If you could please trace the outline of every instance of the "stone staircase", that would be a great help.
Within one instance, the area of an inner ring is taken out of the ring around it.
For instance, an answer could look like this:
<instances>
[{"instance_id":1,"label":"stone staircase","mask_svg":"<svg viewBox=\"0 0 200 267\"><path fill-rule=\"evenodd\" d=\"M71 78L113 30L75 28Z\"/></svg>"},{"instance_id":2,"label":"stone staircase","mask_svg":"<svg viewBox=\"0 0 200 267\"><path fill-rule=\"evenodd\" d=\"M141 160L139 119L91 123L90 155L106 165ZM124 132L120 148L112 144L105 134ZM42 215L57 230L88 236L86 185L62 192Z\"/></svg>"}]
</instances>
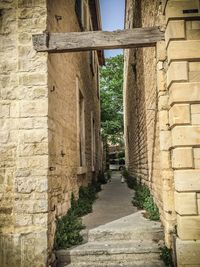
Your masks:
<instances>
[{"instance_id":1,"label":"stone staircase","mask_svg":"<svg viewBox=\"0 0 200 267\"><path fill-rule=\"evenodd\" d=\"M63 250L57 251L56 255L58 260L58 266L61 267L165 267L164 263L160 259L160 253L159 244L163 239L163 231L160 222L153 222L144 218L142 210L133 214L90 230L87 233L87 239L86 243L68 250Z\"/></svg>"}]
</instances>

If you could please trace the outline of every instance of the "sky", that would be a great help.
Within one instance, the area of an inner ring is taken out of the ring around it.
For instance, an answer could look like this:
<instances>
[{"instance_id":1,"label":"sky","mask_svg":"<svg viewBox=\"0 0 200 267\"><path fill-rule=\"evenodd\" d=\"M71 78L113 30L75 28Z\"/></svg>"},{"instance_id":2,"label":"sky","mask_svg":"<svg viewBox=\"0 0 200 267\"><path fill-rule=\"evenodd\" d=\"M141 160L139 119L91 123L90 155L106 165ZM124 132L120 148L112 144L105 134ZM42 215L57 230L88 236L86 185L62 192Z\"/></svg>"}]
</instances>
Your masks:
<instances>
[{"instance_id":1,"label":"sky","mask_svg":"<svg viewBox=\"0 0 200 267\"><path fill-rule=\"evenodd\" d=\"M107 31L111 31L115 30L122 29L124 28L124 24L125 4L125 0L100 0L101 15L102 21L102 29ZM123 50L105 50L105 57L112 57L123 53Z\"/></svg>"}]
</instances>

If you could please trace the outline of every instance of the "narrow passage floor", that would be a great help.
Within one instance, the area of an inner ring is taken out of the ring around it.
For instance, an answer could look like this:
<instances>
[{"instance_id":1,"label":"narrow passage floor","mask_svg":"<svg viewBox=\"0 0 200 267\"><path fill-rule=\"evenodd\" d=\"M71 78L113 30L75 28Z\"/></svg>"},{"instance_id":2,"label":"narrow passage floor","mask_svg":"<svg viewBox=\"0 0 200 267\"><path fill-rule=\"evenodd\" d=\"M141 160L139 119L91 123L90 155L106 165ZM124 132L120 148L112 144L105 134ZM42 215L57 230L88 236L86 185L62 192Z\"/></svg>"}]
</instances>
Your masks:
<instances>
[{"instance_id":1,"label":"narrow passage floor","mask_svg":"<svg viewBox=\"0 0 200 267\"><path fill-rule=\"evenodd\" d=\"M86 229L91 229L107 223L121 218L125 216L129 215L137 211L137 208L133 206L132 201L134 191L128 188L126 183L121 183L121 176L120 172L113 172L112 175L111 182L109 182L105 185L102 186L102 190L99 194L97 199L93 206L93 213L86 215L83 219L83 223L86 227Z\"/></svg>"},{"instance_id":2,"label":"narrow passage floor","mask_svg":"<svg viewBox=\"0 0 200 267\"><path fill-rule=\"evenodd\" d=\"M143 267L164 267L164 263L160 259L160 251L158 242L163 239L163 231L160 222L154 222L147 219L143 216L143 211L138 211L131 203L134 192L127 187L126 183L121 183L121 177L120 173L113 173L111 182L103 186L103 190L99 193L99 197L93 207L93 212L83 218L83 222L86 226L86 230L84 234L84 244L78 246L67 250L62 250L57 252L59 267Z\"/></svg>"}]
</instances>

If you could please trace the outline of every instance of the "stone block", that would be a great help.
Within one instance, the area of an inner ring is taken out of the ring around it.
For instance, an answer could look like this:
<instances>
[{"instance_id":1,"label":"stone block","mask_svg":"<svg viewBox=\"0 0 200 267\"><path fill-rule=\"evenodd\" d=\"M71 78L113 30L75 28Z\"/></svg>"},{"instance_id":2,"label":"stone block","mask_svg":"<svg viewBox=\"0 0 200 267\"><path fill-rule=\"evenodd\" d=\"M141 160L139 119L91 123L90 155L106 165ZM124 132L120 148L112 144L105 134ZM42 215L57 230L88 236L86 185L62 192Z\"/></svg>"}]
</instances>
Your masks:
<instances>
[{"instance_id":1,"label":"stone block","mask_svg":"<svg viewBox=\"0 0 200 267\"><path fill-rule=\"evenodd\" d=\"M186 21L186 36L187 40L196 40L200 39L200 29L199 27L200 23L197 21Z\"/></svg>"},{"instance_id":2,"label":"stone block","mask_svg":"<svg viewBox=\"0 0 200 267\"><path fill-rule=\"evenodd\" d=\"M183 147L185 148L177 148L172 150L172 166L174 169L189 168L193 168L194 166L193 153L193 149L189 147L190 148Z\"/></svg>"},{"instance_id":3,"label":"stone block","mask_svg":"<svg viewBox=\"0 0 200 267\"><path fill-rule=\"evenodd\" d=\"M48 131L44 129L35 129L33 130L28 130L24 131L23 137L24 143L28 143L41 142L47 142L48 135Z\"/></svg>"},{"instance_id":4,"label":"stone block","mask_svg":"<svg viewBox=\"0 0 200 267\"><path fill-rule=\"evenodd\" d=\"M46 1L44 0L37 0L31 1L23 0L19 0L18 3L18 7L21 8L26 8L24 7L28 8L39 7L44 7L45 9L46 5Z\"/></svg>"},{"instance_id":5,"label":"stone block","mask_svg":"<svg viewBox=\"0 0 200 267\"><path fill-rule=\"evenodd\" d=\"M165 37L166 45L168 45L169 41L175 39L184 39L185 37L185 21L183 20L170 20L168 24L165 33Z\"/></svg>"},{"instance_id":6,"label":"stone block","mask_svg":"<svg viewBox=\"0 0 200 267\"><path fill-rule=\"evenodd\" d=\"M32 225L32 215L22 214L16 214L15 219L16 221L15 222L17 227L20 226L20 227L24 226L28 226Z\"/></svg>"},{"instance_id":7,"label":"stone block","mask_svg":"<svg viewBox=\"0 0 200 267\"><path fill-rule=\"evenodd\" d=\"M195 170L195 169L193 170L178 170L174 171L175 189L180 192L183 191L187 192L196 191L200 191L200 170Z\"/></svg>"},{"instance_id":8,"label":"stone block","mask_svg":"<svg viewBox=\"0 0 200 267\"><path fill-rule=\"evenodd\" d=\"M177 258L180 265L186 267L184 266L193 267L193 266L195 267L200 266L200 259L199 255L200 249L200 242L199 240L195 240L185 241L178 238L176 240L176 248Z\"/></svg>"},{"instance_id":9,"label":"stone block","mask_svg":"<svg viewBox=\"0 0 200 267\"><path fill-rule=\"evenodd\" d=\"M194 161L195 167L196 169L200 169L200 148L193 148L194 154Z\"/></svg>"},{"instance_id":10,"label":"stone block","mask_svg":"<svg viewBox=\"0 0 200 267\"><path fill-rule=\"evenodd\" d=\"M32 41L32 35L30 33L24 32L20 32L22 33L19 33L18 37L18 41L20 45L31 45Z\"/></svg>"},{"instance_id":11,"label":"stone block","mask_svg":"<svg viewBox=\"0 0 200 267\"><path fill-rule=\"evenodd\" d=\"M199 102L200 100L200 82L195 82L193 83L174 83L170 86L169 93L169 104L172 105L173 103L184 102Z\"/></svg>"},{"instance_id":12,"label":"stone block","mask_svg":"<svg viewBox=\"0 0 200 267\"><path fill-rule=\"evenodd\" d=\"M190 124L190 105L188 104L180 104L178 105L174 105L169 111L169 123L170 127L181 124Z\"/></svg>"},{"instance_id":13,"label":"stone block","mask_svg":"<svg viewBox=\"0 0 200 267\"><path fill-rule=\"evenodd\" d=\"M168 69L167 76L167 84L168 88L170 86L172 82L184 82L188 81L188 63L185 61L181 62L172 62L169 67Z\"/></svg>"},{"instance_id":14,"label":"stone block","mask_svg":"<svg viewBox=\"0 0 200 267\"><path fill-rule=\"evenodd\" d=\"M162 193L163 199L163 206L164 212L165 210L167 214L165 216L166 218L170 218L171 220L172 213L174 210L174 192L171 190L167 191L163 191L163 195Z\"/></svg>"},{"instance_id":15,"label":"stone block","mask_svg":"<svg viewBox=\"0 0 200 267\"><path fill-rule=\"evenodd\" d=\"M40 86L47 85L47 73L34 73L30 74L21 74L19 78L19 84L25 86L36 86L34 85Z\"/></svg>"},{"instance_id":16,"label":"stone block","mask_svg":"<svg viewBox=\"0 0 200 267\"><path fill-rule=\"evenodd\" d=\"M168 111L166 110L161 110L159 113L159 126L160 130L168 130L169 126L169 122Z\"/></svg>"},{"instance_id":17,"label":"stone block","mask_svg":"<svg viewBox=\"0 0 200 267\"><path fill-rule=\"evenodd\" d=\"M36 192L40 193L47 192L48 190L48 182L46 177L42 177L36 178L38 177L22 177L24 178L19 178L15 180L15 191L21 193L26 193L24 194L30 193L35 191Z\"/></svg>"},{"instance_id":18,"label":"stone block","mask_svg":"<svg viewBox=\"0 0 200 267\"><path fill-rule=\"evenodd\" d=\"M5 118L9 117L10 113L10 105L8 104L2 104L1 102L0 107L0 118Z\"/></svg>"},{"instance_id":19,"label":"stone block","mask_svg":"<svg viewBox=\"0 0 200 267\"><path fill-rule=\"evenodd\" d=\"M171 18L180 18L187 17L200 16L199 9L199 5L198 0L184 0L180 1L174 0L175 1L171 0L173 1L168 1L168 2L165 13L166 14L166 18L167 20ZM189 13L189 14L184 12L184 10L190 10L193 9L197 9L197 12L195 13Z\"/></svg>"},{"instance_id":20,"label":"stone block","mask_svg":"<svg viewBox=\"0 0 200 267\"><path fill-rule=\"evenodd\" d=\"M198 198L197 201L198 213L200 216L200 198Z\"/></svg>"},{"instance_id":21,"label":"stone block","mask_svg":"<svg viewBox=\"0 0 200 267\"><path fill-rule=\"evenodd\" d=\"M19 101L12 101L10 107L10 117L14 118L18 118L19 116Z\"/></svg>"},{"instance_id":22,"label":"stone block","mask_svg":"<svg viewBox=\"0 0 200 267\"><path fill-rule=\"evenodd\" d=\"M9 131L0 131L0 143L7 143L9 139Z\"/></svg>"},{"instance_id":23,"label":"stone block","mask_svg":"<svg viewBox=\"0 0 200 267\"><path fill-rule=\"evenodd\" d=\"M200 126L177 126L172 129L172 146L191 146L200 145Z\"/></svg>"},{"instance_id":24,"label":"stone block","mask_svg":"<svg viewBox=\"0 0 200 267\"><path fill-rule=\"evenodd\" d=\"M198 114L193 114L191 115L191 119L192 125L200 125L200 113Z\"/></svg>"},{"instance_id":25,"label":"stone block","mask_svg":"<svg viewBox=\"0 0 200 267\"><path fill-rule=\"evenodd\" d=\"M169 108L169 103L168 105L169 97L168 95L163 95L159 97L158 104L158 108L159 112L161 110L168 110Z\"/></svg>"},{"instance_id":26,"label":"stone block","mask_svg":"<svg viewBox=\"0 0 200 267\"><path fill-rule=\"evenodd\" d=\"M176 212L180 215L196 215L198 214L197 205L196 193L181 193L175 192L175 208Z\"/></svg>"},{"instance_id":27,"label":"stone block","mask_svg":"<svg viewBox=\"0 0 200 267\"><path fill-rule=\"evenodd\" d=\"M158 43L157 41L156 47L156 51L157 61L165 61L167 57L166 46L165 41L159 41Z\"/></svg>"},{"instance_id":28,"label":"stone block","mask_svg":"<svg viewBox=\"0 0 200 267\"><path fill-rule=\"evenodd\" d=\"M200 62L193 62L189 63L189 81L192 82L200 82Z\"/></svg>"},{"instance_id":29,"label":"stone block","mask_svg":"<svg viewBox=\"0 0 200 267\"><path fill-rule=\"evenodd\" d=\"M161 164L161 168L164 169L169 169L171 168L171 164L170 155L169 151L162 151L160 152Z\"/></svg>"},{"instance_id":30,"label":"stone block","mask_svg":"<svg viewBox=\"0 0 200 267\"><path fill-rule=\"evenodd\" d=\"M157 70L157 88L158 92L162 92L167 90L166 83L166 75L164 71L162 70Z\"/></svg>"},{"instance_id":31,"label":"stone block","mask_svg":"<svg viewBox=\"0 0 200 267\"><path fill-rule=\"evenodd\" d=\"M168 61L170 62L173 60L186 60L199 59L200 57L200 48L199 50L200 44L200 40L188 40L186 41L171 41L169 44L167 52L168 56ZM184 50L183 48L184 46Z\"/></svg>"},{"instance_id":32,"label":"stone block","mask_svg":"<svg viewBox=\"0 0 200 267\"><path fill-rule=\"evenodd\" d=\"M192 104L191 107L191 114L200 114L200 104Z\"/></svg>"},{"instance_id":33,"label":"stone block","mask_svg":"<svg viewBox=\"0 0 200 267\"><path fill-rule=\"evenodd\" d=\"M46 214L33 214L32 216L33 220L33 224L36 226L40 226L47 227L48 221L48 215Z\"/></svg>"},{"instance_id":34,"label":"stone block","mask_svg":"<svg viewBox=\"0 0 200 267\"><path fill-rule=\"evenodd\" d=\"M171 131L161 131L160 134L160 150L162 151L166 151L164 150L168 151L171 146Z\"/></svg>"},{"instance_id":35,"label":"stone block","mask_svg":"<svg viewBox=\"0 0 200 267\"><path fill-rule=\"evenodd\" d=\"M183 216L177 215L177 225L178 237L183 240L200 240L200 216Z\"/></svg>"},{"instance_id":36,"label":"stone block","mask_svg":"<svg viewBox=\"0 0 200 267\"><path fill-rule=\"evenodd\" d=\"M47 99L43 99L45 100L26 101L21 101L20 104L20 117L32 117L47 116L48 110L48 103Z\"/></svg>"}]
</instances>

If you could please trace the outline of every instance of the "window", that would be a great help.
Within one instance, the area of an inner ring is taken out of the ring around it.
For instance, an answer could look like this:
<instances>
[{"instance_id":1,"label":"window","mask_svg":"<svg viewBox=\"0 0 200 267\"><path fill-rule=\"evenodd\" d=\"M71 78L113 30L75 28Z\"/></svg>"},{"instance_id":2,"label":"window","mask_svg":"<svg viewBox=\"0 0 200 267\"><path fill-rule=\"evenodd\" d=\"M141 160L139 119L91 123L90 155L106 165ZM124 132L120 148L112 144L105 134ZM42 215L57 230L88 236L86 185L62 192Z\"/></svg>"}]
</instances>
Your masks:
<instances>
[{"instance_id":1,"label":"window","mask_svg":"<svg viewBox=\"0 0 200 267\"><path fill-rule=\"evenodd\" d=\"M91 112L91 161L92 171L96 170L95 169L96 155L96 144L95 131L96 133L95 122L93 112Z\"/></svg>"},{"instance_id":2,"label":"window","mask_svg":"<svg viewBox=\"0 0 200 267\"><path fill-rule=\"evenodd\" d=\"M86 0L76 0L75 5L75 9L77 16L80 28L82 29L80 30L88 30L89 22L89 16L88 1Z\"/></svg>"},{"instance_id":3,"label":"window","mask_svg":"<svg viewBox=\"0 0 200 267\"><path fill-rule=\"evenodd\" d=\"M83 26L84 30L88 30L89 19L89 15L88 4L86 0L83 0L83 14L82 18Z\"/></svg>"},{"instance_id":4,"label":"window","mask_svg":"<svg viewBox=\"0 0 200 267\"><path fill-rule=\"evenodd\" d=\"M78 78L77 79L77 143L79 159L79 166L81 167L86 165L85 152L85 109L84 98L82 93L79 87Z\"/></svg>"}]
</instances>

